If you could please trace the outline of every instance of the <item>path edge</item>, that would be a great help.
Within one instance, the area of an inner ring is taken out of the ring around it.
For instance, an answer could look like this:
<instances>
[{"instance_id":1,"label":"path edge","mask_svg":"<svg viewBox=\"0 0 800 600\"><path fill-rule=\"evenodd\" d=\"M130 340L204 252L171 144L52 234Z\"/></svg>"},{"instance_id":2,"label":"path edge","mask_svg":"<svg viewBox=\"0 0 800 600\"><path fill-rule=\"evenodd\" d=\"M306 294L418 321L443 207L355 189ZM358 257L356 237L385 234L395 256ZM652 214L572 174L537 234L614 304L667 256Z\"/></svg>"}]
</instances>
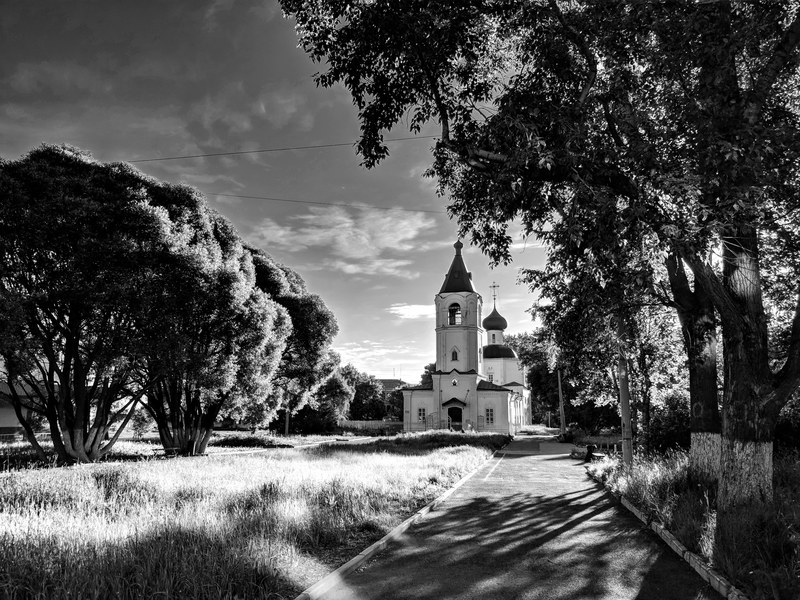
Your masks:
<instances>
[{"instance_id":1,"label":"path edge","mask_svg":"<svg viewBox=\"0 0 800 600\"><path fill-rule=\"evenodd\" d=\"M356 556L309 587L299 594L294 600L319 600L332 588L342 582L344 577L349 573L355 570L375 555L385 549L389 542L395 540L412 525L444 501L459 488L475 475L485 464L493 459L502 448L495 451L481 464L472 471L463 477L450 488L406 519L390 531L383 537L368 547ZM747 600L746 597L734 600Z\"/></svg>"},{"instance_id":2,"label":"path edge","mask_svg":"<svg viewBox=\"0 0 800 600\"><path fill-rule=\"evenodd\" d=\"M590 473L587 466L586 474L609 493L619 498L621 505L624 507L647 527L660 537L663 541L707 583L721 595L729 600L750 600L747 596L716 570L708 566L703 558L687 549L676 537L661 524L651 520L626 498L613 492L610 487Z\"/></svg>"}]
</instances>

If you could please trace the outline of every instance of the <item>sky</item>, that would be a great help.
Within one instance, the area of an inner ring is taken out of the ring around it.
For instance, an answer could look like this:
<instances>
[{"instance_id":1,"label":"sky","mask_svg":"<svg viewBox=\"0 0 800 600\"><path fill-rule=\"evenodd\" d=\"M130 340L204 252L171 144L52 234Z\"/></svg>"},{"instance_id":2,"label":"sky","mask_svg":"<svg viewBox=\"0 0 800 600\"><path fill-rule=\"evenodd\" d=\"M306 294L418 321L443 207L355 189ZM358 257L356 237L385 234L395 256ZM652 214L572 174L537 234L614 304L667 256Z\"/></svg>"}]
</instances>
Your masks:
<instances>
[{"instance_id":1,"label":"sky","mask_svg":"<svg viewBox=\"0 0 800 600\"><path fill-rule=\"evenodd\" d=\"M244 239L300 273L311 292L319 294L336 316L340 329L333 346L345 362L379 378L398 378L416 384L426 364L435 361L433 300L453 257L458 225L446 215L447 197L437 197L435 180L423 178L439 128L432 122L417 138L389 143L390 157L373 170L364 169L352 145L358 137L358 115L345 88L317 89L311 76L325 66L313 63L297 45L293 22L284 18L276 0L146 0L131 2L38 0L34 2L5 2L0 20L0 157L12 161L42 143L67 143L88 151L100 161L130 161L148 175L167 181L188 183L203 192L212 207L230 219ZM489 260L465 239L464 260L484 301L484 315L492 309L492 282L498 283L497 308L510 324L507 333L532 331L530 290L516 284L518 269L541 267L545 251L533 240L514 235L513 264L489 270ZM204 154L333 145L337 146L170 160L149 159ZM398 127L386 139L415 137Z\"/></svg>"}]
</instances>

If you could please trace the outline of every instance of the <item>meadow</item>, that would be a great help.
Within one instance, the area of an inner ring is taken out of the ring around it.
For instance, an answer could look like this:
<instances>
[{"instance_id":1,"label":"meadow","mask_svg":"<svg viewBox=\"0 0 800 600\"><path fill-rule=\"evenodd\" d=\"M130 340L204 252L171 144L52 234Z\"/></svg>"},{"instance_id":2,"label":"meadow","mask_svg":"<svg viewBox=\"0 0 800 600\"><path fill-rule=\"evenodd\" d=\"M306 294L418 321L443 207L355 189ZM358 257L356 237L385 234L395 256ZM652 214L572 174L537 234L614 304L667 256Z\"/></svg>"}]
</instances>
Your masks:
<instances>
[{"instance_id":1,"label":"meadow","mask_svg":"<svg viewBox=\"0 0 800 600\"><path fill-rule=\"evenodd\" d=\"M326 445L303 449L274 449L263 453L154 460L134 460L60 468L16 470L0 475L0 598L290 598L350 558L486 460L493 450L508 442L508 436L436 433L404 436L356 446Z\"/></svg>"},{"instance_id":2,"label":"meadow","mask_svg":"<svg viewBox=\"0 0 800 600\"><path fill-rule=\"evenodd\" d=\"M716 519L715 492L693 482L688 471L688 454L684 451L670 451L665 455L635 456L631 469L624 468L617 456L592 463L588 468L590 473L610 487L613 492L626 498L650 518L662 524L680 540L687 549L703 557L752 600L774 600L800 598L800 455L793 453L776 456L774 464L774 505L770 508L738 514L730 530L718 531Z\"/></svg>"}]
</instances>

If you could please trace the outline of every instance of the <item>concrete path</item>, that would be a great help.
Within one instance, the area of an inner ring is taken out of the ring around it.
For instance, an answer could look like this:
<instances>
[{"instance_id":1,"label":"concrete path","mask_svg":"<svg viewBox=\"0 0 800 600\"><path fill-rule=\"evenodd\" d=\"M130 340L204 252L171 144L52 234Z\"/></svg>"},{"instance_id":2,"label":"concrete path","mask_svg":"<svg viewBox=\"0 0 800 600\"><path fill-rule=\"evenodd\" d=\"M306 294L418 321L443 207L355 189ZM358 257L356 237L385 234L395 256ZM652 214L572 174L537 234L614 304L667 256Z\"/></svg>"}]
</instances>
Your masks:
<instances>
[{"instance_id":1,"label":"concrete path","mask_svg":"<svg viewBox=\"0 0 800 600\"><path fill-rule=\"evenodd\" d=\"M586 477L582 462L568 458L570 445L518 437L443 503L411 527L383 553L346 578L344 583L324 596L331 600L445 599L650 600L720 600L720 596L658 538Z\"/></svg>"}]
</instances>

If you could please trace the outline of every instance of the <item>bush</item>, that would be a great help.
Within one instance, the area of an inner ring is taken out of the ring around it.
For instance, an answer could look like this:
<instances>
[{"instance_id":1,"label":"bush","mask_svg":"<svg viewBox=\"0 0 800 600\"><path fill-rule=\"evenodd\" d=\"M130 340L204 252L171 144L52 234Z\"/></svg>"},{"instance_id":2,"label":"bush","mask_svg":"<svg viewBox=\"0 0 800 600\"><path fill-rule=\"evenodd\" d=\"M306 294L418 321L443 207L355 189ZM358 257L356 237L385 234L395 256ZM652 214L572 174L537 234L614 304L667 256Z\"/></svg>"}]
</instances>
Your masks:
<instances>
[{"instance_id":1,"label":"bush","mask_svg":"<svg viewBox=\"0 0 800 600\"><path fill-rule=\"evenodd\" d=\"M649 450L663 453L670 449L688 449L691 441L690 428L691 421L689 404L685 398L680 396L673 396L666 398L664 405L660 407L652 407L648 437Z\"/></svg>"},{"instance_id":2,"label":"bush","mask_svg":"<svg viewBox=\"0 0 800 600\"><path fill-rule=\"evenodd\" d=\"M777 420L775 436L775 445L780 452L800 449L800 398L796 394L782 409Z\"/></svg>"},{"instance_id":3,"label":"bush","mask_svg":"<svg viewBox=\"0 0 800 600\"><path fill-rule=\"evenodd\" d=\"M624 468L619 460L607 458L589 465L588 472L605 483L615 492L624 496L646 514L660 522L690 550L703 556L718 567L728 579L754 600L771 600L775 598L800 598L800 462L800 452L777 458L774 465L775 502L773 506L757 510L751 508L734 514L724 529L717 526L715 489L698 486L688 475L688 455L682 451L673 451L664 456L636 457L632 468Z\"/></svg>"}]
</instances>

